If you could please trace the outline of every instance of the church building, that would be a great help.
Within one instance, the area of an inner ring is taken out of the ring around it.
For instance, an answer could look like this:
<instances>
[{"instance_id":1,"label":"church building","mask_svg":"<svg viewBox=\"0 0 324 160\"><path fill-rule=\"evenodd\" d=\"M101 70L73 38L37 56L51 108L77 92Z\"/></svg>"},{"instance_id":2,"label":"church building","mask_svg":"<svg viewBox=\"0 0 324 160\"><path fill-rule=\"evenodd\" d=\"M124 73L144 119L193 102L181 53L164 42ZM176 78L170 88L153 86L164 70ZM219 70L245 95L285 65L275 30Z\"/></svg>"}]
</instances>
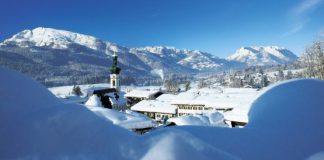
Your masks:
<instances>
[{"instance_id":1,"label":"church building","mask_svg":"<svg viewBox=\"0 0 324 160\"><path fill-rule=\"evenodd\" d=\"M121 70L118 66L117 61L118 63L118 57L115 52L112 57L113 63L112 61L112 65L110 68L110 88L101 89L93 91L93 94L97 95L102 103L103 106L107 108L118 110L125 110L127 109L126 102L127 104L127 99L122 96L120 96L121 92L120 91L120 79L119 74Z\"/></svg>"},{"instance_id":2,"label":"church building","mask_svg":"<svg viewBox=\"0 0 324 160\"><path fill-rule=\"evenodd\" d=\"M120 81L119 74L121 70L118 66L117 63L118 56L117 56L115 52L114 51L113 57L113 61L112 65L110 69L111 73L110 76L110 80L111 88L113 88L117 90L119 93L120 89Z\"/></svg>"}]
</instances>

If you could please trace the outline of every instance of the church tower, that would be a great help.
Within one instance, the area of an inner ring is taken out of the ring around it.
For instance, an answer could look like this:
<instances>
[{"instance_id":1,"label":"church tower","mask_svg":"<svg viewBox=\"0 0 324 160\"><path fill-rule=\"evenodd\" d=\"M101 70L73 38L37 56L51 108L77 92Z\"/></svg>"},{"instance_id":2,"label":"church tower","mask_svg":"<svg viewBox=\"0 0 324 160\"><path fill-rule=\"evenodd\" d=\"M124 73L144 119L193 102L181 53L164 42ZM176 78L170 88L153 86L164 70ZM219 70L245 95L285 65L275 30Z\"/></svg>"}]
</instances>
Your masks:
<instances>
[{"instance_id":1,"label":"church tower","mask_svg":"<svg viewBox=\"0 0 324 160\"><path fill-rule=\"evenodd\" d=\"M111 72L110 77L110 82L111 88L115 88L119 93L120 90L120 81L119 74L121 70L118 66L117 63L118 56L117 56L114 51L113 57L113 61L112 65L110 69Z\"/></svg>"}]
</instances>

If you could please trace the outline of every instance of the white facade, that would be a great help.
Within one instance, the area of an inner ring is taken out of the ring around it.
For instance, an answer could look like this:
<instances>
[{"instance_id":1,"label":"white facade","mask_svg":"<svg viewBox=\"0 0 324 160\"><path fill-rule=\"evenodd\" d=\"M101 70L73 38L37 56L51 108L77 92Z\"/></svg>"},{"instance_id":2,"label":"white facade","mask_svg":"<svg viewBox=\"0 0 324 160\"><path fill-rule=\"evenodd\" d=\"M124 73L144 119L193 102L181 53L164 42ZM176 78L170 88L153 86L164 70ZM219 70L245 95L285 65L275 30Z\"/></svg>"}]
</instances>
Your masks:
<instances>
[{"instance_id":1,"label":"white facade","mask_svg":"<svg viewBox=\"0 0 324 160\"><path fill-rule=\"evenodd\" d=\"M178 113L177 111L177 116L190 115L197 114L212 113L218 111L216 110L215 109L211 107L207 107L203 104L172 104L177 107L178 111L177 109Z\"/></svg>"},{"instance_id":2,"label":"white facade","mask_svg":"<svg viewBox=\"0 0 324 160\"><path fill-rule=\"evenodd\" d=\"M115 88L119 93L120 90L120 79L118 74L110 74L110 82L111 88Z\"/></svg>"}]
</instances>

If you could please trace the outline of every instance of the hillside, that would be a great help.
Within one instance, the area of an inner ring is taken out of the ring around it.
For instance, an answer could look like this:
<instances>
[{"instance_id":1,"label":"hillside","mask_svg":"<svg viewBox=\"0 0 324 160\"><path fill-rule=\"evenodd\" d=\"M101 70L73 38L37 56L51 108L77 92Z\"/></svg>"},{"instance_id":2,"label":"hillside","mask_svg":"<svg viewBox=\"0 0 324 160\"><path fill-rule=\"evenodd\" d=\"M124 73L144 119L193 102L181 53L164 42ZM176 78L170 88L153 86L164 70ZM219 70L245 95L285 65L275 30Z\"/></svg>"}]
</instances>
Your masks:
<instances>
[{"instance_id":1,"label":"hillside","mask_svg":"<svg viewBox=\"0 0 324 160\"><path fill-rule=\"evenodd\" d=\"M228 57L228 60L238 61L244 63L245 63L249 66L262 66L271 65L286 64L295 61L298 57L293 53L287 49L278 47L276 46L268 46L266 47L242 47L239 49L232 55Z\"/></svg>"},{"instance_id":2,"label":"hillside","mask_svg":"<svg viewBox=\"0 0 324 160\"><path fill-rule=\"evenodd\" d=\"M54 85L81 83L95 83L107 81L108 73L108 68L111 64L112 53L116 52L119 57L119 62L122 69L121 77L122 76L123 83L129 84L133 83L138 84L142 84L144 79L161 79L155 73L156 70L161 70L163 74L173 74L182 75L205 72L213 72L244 67L243 63L225 60L204 52L193 50L182 50L171 47L162 46L138 48L129 48L90 36L67 31L41 27L30 30L25 30L14 35L0 44L0 65L8 67L30 75L34 78L49 86Z\"/></svg>"}]
</instances>

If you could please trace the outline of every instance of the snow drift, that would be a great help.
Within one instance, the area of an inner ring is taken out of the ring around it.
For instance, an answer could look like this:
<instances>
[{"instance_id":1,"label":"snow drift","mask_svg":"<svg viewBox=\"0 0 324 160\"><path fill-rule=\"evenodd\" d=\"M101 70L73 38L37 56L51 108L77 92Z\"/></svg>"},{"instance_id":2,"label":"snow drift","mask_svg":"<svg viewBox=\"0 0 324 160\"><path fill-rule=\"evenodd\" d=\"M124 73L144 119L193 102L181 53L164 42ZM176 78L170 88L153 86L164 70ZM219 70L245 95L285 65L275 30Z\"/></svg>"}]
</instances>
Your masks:
<instances>
[{"instance_id":1,"label":"snow drift","mask_svg":"<svg viewBox=\"0 0 324 160\"><path fill-rule=\"evenodd\" d=\"M31 79L0 67L0 159L308 159L317 159L321 157L324 150L324 120L323 116L324 110L324 82L317 80L301 80L291 81L277 85L266 91L252 104L249 123L244 129L189 126L171 127L154 131L143 136L138 136L122 128L115 125L80 105L65 104L60 101L46 89Z\"/></svg>"},{"instance_id":2,"label":"snow drift","mask_svg":"<svg viewBox=\"0 0 324 160\"><path fill-rule=\"evenodd\" d=\"M188 133L184 136L183 131L174 130L170 132L160 133L156 135L152 135L140 137L129 131L120 127L114 125L103 116L99 116L89 110L84 106L73 104L67 104L60 101L44 87L27 77L6 69L0 68L0 154L0 159L79 159L150 159L151 156L162 155L155 159L187 159L191 157L201 157L201 155L206 155L204 159L211 157L219 157L222 159L232 159L233 156L217 149L193 137ZM164 144L162 146L157 144ZM185 152L190 151L190 153Z\"/></svg>"},{"instance_id":3,"label":"snow drift","mask_svg":"<svg viewBox=\"0 0 324 160\"><path fill-rule=\"evenodd\" d=\"M130 134L128 131L113 125L97 116L86 108L78 105L70 104L64 104L60 101L45 88L36 82L26 77L0 67L0 146L0 159L97 159L109 158L114 159L119 159L124 158L122 154L124 146L134 135Z\"/></svg>"},{"instance_id":4,"label":"snow drift","mask_svg":"<svg viewBox=\"0 0 324 160\"><path fill-rule=\"evenodd\" d=\"M202 140L211 144L215 147L244 159L306 159L312 155L324 150L324 120L323 116L324 110L324 82L319 80L309 80L293 80L276 85L267 90L257 99L253 102L249 115L249 122L246 127L241 129L235 128L231 129L196 127L181 127L192 134Z\"/></svg>"}]
</instances>

